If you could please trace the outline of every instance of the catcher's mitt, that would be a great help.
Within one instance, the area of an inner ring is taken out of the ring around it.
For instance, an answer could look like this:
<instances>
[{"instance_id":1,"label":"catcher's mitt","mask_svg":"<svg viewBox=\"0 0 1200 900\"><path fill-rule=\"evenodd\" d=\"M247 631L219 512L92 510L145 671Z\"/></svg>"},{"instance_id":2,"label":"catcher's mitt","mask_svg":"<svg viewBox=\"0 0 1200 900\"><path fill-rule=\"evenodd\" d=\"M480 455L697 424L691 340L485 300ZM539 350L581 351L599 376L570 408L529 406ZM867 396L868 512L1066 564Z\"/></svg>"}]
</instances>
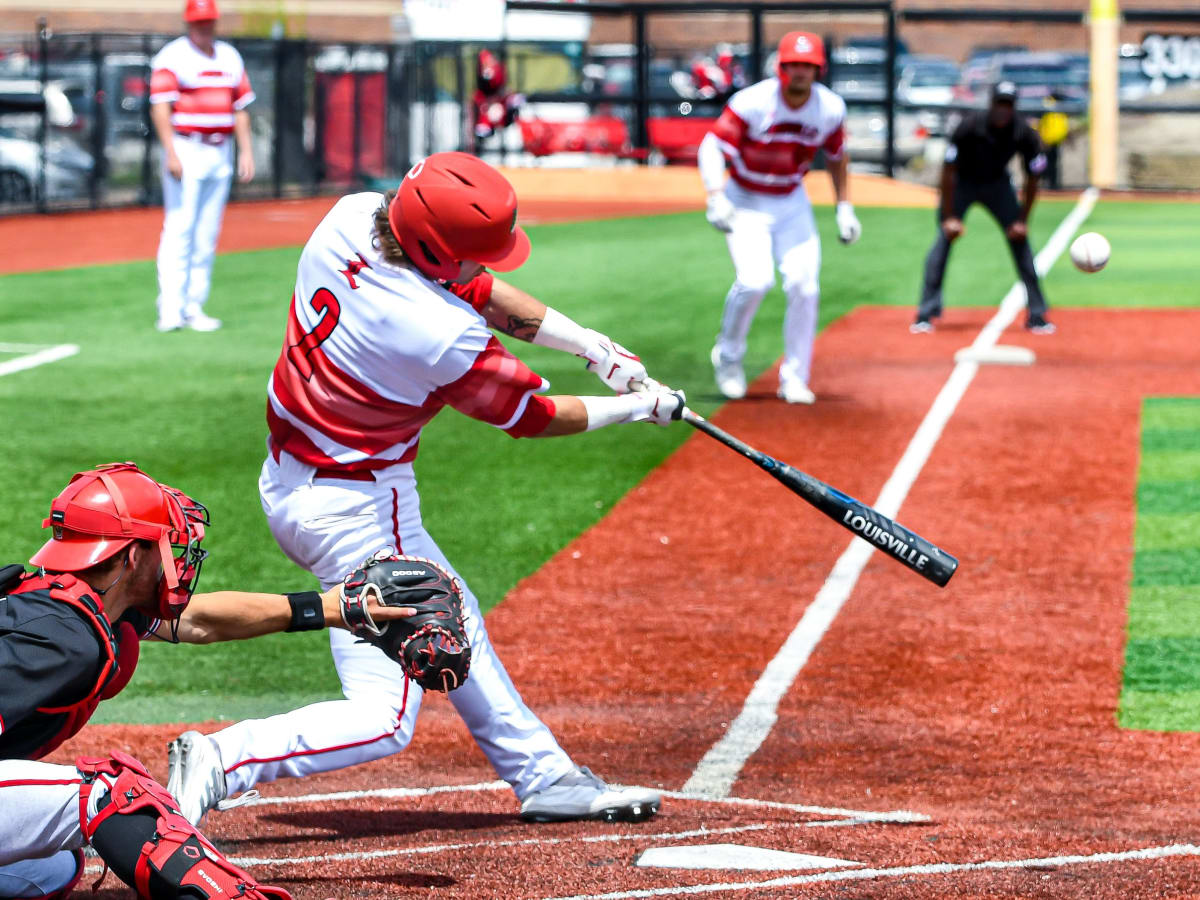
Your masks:
<instances>
[{"instance_id":1,"label":"catcher's mitt","mask_svg":"<svg viewBox=\"0 0 1200 900\"><path fill-rule=\"evenodd\" d=\"M449 691L461 686L468 676L471 652L465 628L462 592L457 580L436 563L419 557L398 555L383 549L345 577L341 590L341 612L346 625L356 636L379 647L402 667L407 676L426 690ZM373 595L380 605L415 608L414 616L389 621L380 628L370 616L367 605Z\"/></svg>"}]
</instances>

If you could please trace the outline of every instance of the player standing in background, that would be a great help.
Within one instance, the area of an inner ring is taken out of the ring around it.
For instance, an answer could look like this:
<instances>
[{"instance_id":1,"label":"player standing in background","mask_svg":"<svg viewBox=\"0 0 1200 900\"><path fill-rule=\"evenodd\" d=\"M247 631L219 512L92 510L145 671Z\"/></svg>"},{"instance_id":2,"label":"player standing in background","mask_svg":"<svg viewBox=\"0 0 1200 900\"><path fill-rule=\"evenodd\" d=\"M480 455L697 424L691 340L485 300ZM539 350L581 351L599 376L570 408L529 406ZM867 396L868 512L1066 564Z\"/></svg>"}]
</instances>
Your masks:
<instances>
[{"instance_id":1,"label":"player standing in background","mask_svg":"<svg viewBox=\"0 0 1200 900\"><path fill-rule=\"evenodd\" d=\"M791 403L812 403L816 399L808 384L818 316L820 245L811 207L802 182L818 150L824 151L837 202L836 218L840 241L853 244L861 235L861 226L847 197L848 158L844 144L845 102L816 80L827 63L823 43L817 35L800 31L787 33L780 42L776 77L763 80L733 95L713 128L700 143L698 159L701 177L708 195L707 220L725 234L736 277L726 297L720 332L710 355L718 388L725 397L736 400L746 394L746 380L743 367L748 331L762 299L774 283L774 268L778 264L787 301L784 329L784 360L780 369L779 396Z\"/></svg>"},{"instance_id":2,"label":"player standing in background","mask_svg":"<svg viewBox=\"0 0 1200 900\"><path fill-rule=\"evenodd\" d=\"M1015 83L1001 80L992 88L989 109L968 112L954 130L944 157L941 179L938 235L926 258L922 296L910 332L918 334L934 331L933 320L943 313L942 285L951 244L965 233L963 218L970 206L977 202L983 204L1003 228L1015 266L1027 292L1026 328L1036 334L1053 334L1056 327L1045 319L1047 303L1041 290L1028 237L1027 221L1036 197L1040 175L1047 169L1047 159L1036 131L1014 111L1019 92ZM1025 178L1022 200L1019 204L1008 171L1008 163L1019 151L1024 162Z\"/></svg>"},{"instance_id":3,"label":"player standing in background","mask_svg":"<svg viewBox=\"0 0 1200 900\"><path fill-rule=\"evenodd\" d=\"M121 692L132 675L145 637L199 644L285 631L341 626L340 591L278 595L227 591L193 595L207 553L201 547L208 522L207 509L181 492L155 481L130 462L78 473L53 502L43 527L52 527L52 536L31 560L40 570L29 574L20 565L0 566L0 793L0 898L64 900L83 873L83 845L89 842L105 863L142 898L290 898L285 890L262 886L227 860L181 817L175 802L137 760L117 750L110 757L77 759L75 767L38 762L85 725L100 702ZM372 605L373 618L399 618L392 609Z\"/></svg>"},{"instance_id":4,"label":"player standing in background","mask_svg":"<svg viewBox=\"0 0 1200 900\"><path fill-rule=\"evenodd\" d=\"M531 245L516 221L517 199L510 184L485 162L463 153L437 153L412 168L395 192L352 194L341 199L318 226L302 252L282 354L268 386L269 451L258 485L270 528L286 555L327 586L383 547L432 560L453 571L421 520L413 466L422 428L446 405L516 437L567 435L637 420L666 425L681 413L684 397L650 380L637 356L482 270L511 271L525 262ZM229 794L281 777L299 777L381 758L405 749L413 735L422 694L379 649L348 634L330 637L344 697L265 719L243 721L209 736L188 731L170 745L170 788L193 823ZM615 789L574 763L519 695L491 644L477 599L464 584L467 629L472 651L470 678L448 696L497 773L515 789L525 820L641 820L657 812L661 796L643 788ZM582 357L616 396L538 396L549 384L506 350L489 329ZM497 484L497 501L536 473L514 472ZM478 547L487 553L488 535L481 533ZM501 514L491 527L510 527Z\"/></svg>"},{"instance_id":5,"label":"player standing in background","mask_svg":"<svg viewBox=\"0 0 1200 900\"><path fill-rule=\"evenodd\" d=\"M244 183L254 178L254 166L247 106L255 99L240 54L230 44L214 39L218 11L214 0L187 0L184 16L188 33L166 44L153 59L150 91L151 119L162 148L162 180L165 217L157 258L159 291L157 330L171 331L186 327L205 332L219 329L221 322L203 312L209 294L212 266L233 170L233 138L237 141L238 179Z\"/></svg>"}]
</instances>

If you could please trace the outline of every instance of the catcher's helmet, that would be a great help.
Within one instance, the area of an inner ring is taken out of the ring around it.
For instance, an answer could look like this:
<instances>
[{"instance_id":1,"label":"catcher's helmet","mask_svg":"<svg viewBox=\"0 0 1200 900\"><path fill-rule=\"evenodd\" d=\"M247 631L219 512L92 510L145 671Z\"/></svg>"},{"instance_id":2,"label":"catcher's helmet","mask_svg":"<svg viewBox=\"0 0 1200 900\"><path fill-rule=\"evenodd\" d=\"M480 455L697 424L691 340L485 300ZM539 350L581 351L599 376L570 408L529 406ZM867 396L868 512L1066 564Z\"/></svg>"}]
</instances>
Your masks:
<instances>
[{"instance_id":1,"label":"catcher's helmet","mask_svg":"<svg viewBox=\"0 0 1200 900\"><path fill-rule=\"evenodd\" d=\"M210 21L220 18L215 0L187 0L183 19L187 22Z\"/></svg>"},{"instance_id":2,"label":"catcher's helmet","mask_svg":"<svg viewBox=\"0 0 1200 900\"><path fill-rule=\"evenodd\" d=\"M413 167L402 180L388 210L389 223L407 258L427 277L442 280L457 277L462 261L474 261L499 271L511 271L524 263L530 251L529 240L523 229L516 225L517 199L511 184L496 170L478 158L462 152L443 152L433 154Z\"/></svg>"},{"instance_id":3,"label":"catcher's helmet","mask_svg":"<svg viewBox=\"0 0 1200 900\"><path fill-rule=\"evenodd\" d=\"M801 31L793 31L784 35L779 44L777 67L777 75L783 80L782 64L800 62L813 64L823 71L827 63L823 41L819 36L813 33Z\"/></svg>"},{"instance_id":4,"label":"catcher's helmet","mask_svg":"<svg viewBox=\"0 0 1200 900\"><path fill-rule=\"evenodd\" d=\"M209 522L206 507L177 490L155 481L131 462L106 464L74 475L67 487L52 501L50 516L43 521L43 527L53 527L53 535L31 559L31 564L56 572L79 572L108 559L139 538L157 545L164 568L158 596L145 607L162 619L178 619L192 597L207 552L199 548Z\"/></svg>"}]
</instances>

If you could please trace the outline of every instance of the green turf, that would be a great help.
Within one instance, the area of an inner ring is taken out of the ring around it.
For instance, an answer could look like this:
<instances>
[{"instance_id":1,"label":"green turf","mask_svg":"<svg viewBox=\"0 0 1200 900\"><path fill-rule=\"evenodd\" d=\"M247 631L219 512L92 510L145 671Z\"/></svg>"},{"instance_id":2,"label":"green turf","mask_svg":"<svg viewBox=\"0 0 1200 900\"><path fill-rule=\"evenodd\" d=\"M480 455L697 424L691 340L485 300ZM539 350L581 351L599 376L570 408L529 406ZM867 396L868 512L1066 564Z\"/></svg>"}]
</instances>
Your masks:
<instances>
[{"instance_id":1,"label":"green turf","mask_svg":"<svg viewBox=\"0 0 1200 900\"><path fill-rule=\"evenodd\" d=\"M254 487L264 450L264 387L280 346L298 251L293 249L221 255L216 264L211 312L228 323L218 334L158 334L153 330L154 270L152 262L0 277L0 324L4 342L79 342L78 357L0 379L8 448L0 474L5 505L0 538L7 559L26 559L41 541L36 525L71 472L110 459L135 459L157 477L183 487L210 505L214 517L204 588L299 590L312 582L283 558L268 533ZM605 512L690 434L688 429L615 428L565 440L515 442L492 429L447 411L426 430L417 464L426 525L487 607ZM531 227L534 254L512 280L576 318L635 348L663 381L688 389L689 404L705 413L718 406L707 358L732 270L722 238L696 214ZM134 684L99 710L101 721L179 721L280 711L338 690L323 635L286 635L240 644L193 647L146 646ZM816 212L823 242L821 323L826 324L861 304L911 305L917 298L923 257L935 232L930 210L859 208L865 237L852 248L837 243L830 208ZM1159 235L1163 206L1123 203L1100 207L1095 216L1113 218L1114 261L1101 276L1083 276L1061 261L1046 279L1051 302L1086 286L1088 304L1157 303L1168 267L1137 266L1127 235L1144 234L1147 244L1176 239L1175 232ZM955 247L946 281L946 306L994 305L1013 281L1012 265L997 227L975 209L965 238ZM516 342L516 352L552 382L552 392L596 393L600 385L570 357ZM779 356L784 300L778 287L765 300L752 332L746 363L752 377ZM1073 204L1065 200L1039 203L1032 225L1035 242L1041 244ZM1144 289L1136 297L1111 288L1124 272Z\"/></svg>"},{"instance_id":2,"label":"green turf","mask_svg":"<svg viewBox=\"0 0 1200 900\"><path fill-rule=\"evenodd\" d=\"M1147 398L1143 404L1142 457L1139 473L1137 525L1123 685L1118 718L1122 728L1200 731L1200 398Z\"/></svg>"}]
</instances>

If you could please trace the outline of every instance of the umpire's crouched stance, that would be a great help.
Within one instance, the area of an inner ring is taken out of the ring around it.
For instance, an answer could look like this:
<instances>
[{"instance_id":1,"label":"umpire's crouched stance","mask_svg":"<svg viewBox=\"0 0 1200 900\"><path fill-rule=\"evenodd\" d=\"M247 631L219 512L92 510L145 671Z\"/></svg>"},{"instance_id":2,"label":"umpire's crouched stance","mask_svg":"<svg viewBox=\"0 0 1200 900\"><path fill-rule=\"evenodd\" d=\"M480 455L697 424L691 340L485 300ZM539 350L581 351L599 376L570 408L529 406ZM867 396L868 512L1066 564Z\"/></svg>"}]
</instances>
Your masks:
<instances>
[{"instance_id":1,"label":"umpire's crouched stance","mask_svg":"<svg viewBox=\"0 0 1200 900\"><path fill-rule=\"evenodd\" d=\"M1027 292L1027 316L1025 327L1036 334L1053 334L1054 326L1046 320L1046 301L1041 291L1028 238L1027 220L1035 200L1039 178L1047 164L1039 137L1026 121L1015 114L1016 84L1004 80L993 87L989 109L966 114L953 133L942 169L938 236L926 259L923 290L915 321L909 328L914 334L933 331L932 320L942 315L942 285L951 243L964 233L963 215L974 202L982 203L1003 227L1019 274ZM1007 165L1017 151L1022 155L1026 176L1020 205L1007 172Z\"/></svg>"}]
</instances>

